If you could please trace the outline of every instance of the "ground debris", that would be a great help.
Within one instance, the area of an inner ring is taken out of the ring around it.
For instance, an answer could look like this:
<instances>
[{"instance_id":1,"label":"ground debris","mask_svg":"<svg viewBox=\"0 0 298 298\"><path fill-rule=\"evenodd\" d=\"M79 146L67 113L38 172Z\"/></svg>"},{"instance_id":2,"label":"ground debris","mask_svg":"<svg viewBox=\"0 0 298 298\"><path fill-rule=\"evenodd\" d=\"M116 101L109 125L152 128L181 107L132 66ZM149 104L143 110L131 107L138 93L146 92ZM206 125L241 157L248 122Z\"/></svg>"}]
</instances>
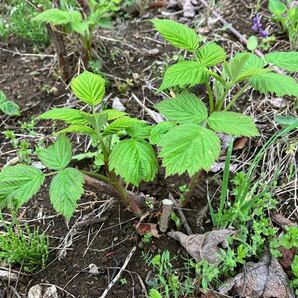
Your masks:
<instances>
[{"instance_id":1,"label":"ground debris","mask_svg":"<svg viewBox=\"0 0 298 298\"><path fill-rule=\"evenodd\" d=\"M28 298L57 298L59 297L57 291L57 289L55 285L47 286L38 284L33 286L29 289L28 296Z\"/></svg>"},{"instance_id":2,"label":"ground debris","mask_svg":"<svg viewBox=\"0 0 298 298\"><path fill-rule=\"evenodd\" d=\"M157 228L157 224L149 223L135 223L134 226L139 234L142 236L148 233L152 234L153 237L158 238L160 237Z\"/></svg>"},{"instance_id":3,"label":"ground debris","mask_svg":"<svg viewBox=\"0 0 298 298\"><path fill-rule=\"evenodd\" d=\"M219 290L221 294L227 294L231 290L233 290L235 294L241 297L245 297L282 298L294 298L294 295L288 284L288 279L279 262L267 252L266 252L262 258L258 263L248 262L244 267L243 272L228 280L221 286Z\"/></svg>"},{"instance_id":4,"label":"ground debris","mask_svg":"<svg viewBox=\"0 0 298 298\"><path fill-rule=\"evenodd\" d=\"M217 230L205 233L206 234L195 234L188 236L181 232L177 231L172 231L167 234L170 237L176 240L180 241L181 244L193 258L197 261L203 260L207 260L211 264L216 264L220 262L220 258L219 258L218 254L220 250L220 246L225 247L226 245L226 237L233 235L236 231L229 229L225 229L223 230Z\"/></svg>"},{"instance_id":5,"label":"ground debris","mask_svg":"<svg viewBox=\"0 0 298 298\"><path fill-rule=\"evenodd\" d=\"M198 3L196 0L169 0L168 6L166 7L171 8L177 6L181 7L183 10L183 16L187 18L193 18L196 14L197 7Z\"/></svg>"}]
</instances>

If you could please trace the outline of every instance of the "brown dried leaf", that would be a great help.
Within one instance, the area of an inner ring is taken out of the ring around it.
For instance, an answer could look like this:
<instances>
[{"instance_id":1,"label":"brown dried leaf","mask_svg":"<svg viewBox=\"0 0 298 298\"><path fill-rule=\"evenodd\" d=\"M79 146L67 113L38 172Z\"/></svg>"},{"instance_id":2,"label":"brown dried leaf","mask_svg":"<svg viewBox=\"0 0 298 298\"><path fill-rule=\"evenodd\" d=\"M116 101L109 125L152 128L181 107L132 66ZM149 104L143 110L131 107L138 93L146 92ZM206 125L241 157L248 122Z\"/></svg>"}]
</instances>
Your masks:
<instances>
[{"instance_id":1,"label":"brown dried leaf","mask_svg":"<svg viewBox=\"0 0 298 298\"><path fill-rule=\"evenodd\" d=\"M266 252L262 258L258 263L248 262L244 267L243 272L228 280L220 287L219 292L222 294L227 294L231 290L233 290L235 294L241 297L252 297L256 298L260 297L265 298L293 298L295 297L292 290L288 284L288 279L279 262L267 252Z\"/></svg>"},{"instance_id":2,"label":"brown dried leaf","mask_svg":"<svg viewBox=\"0 0 298 298\"><path fill-rule=\"evenodd\" d=\"M157 228L157 224L147 223L134 223L134 226L139 234L142 236L146 234L147 233L151 233L153 237L158 238L159 238L159 236Z\"/></svg>"},{"instance_id":3,"label":"brown dried leaf","mask_svg":"<svg viewBox=\"0 0 298 298\"><path fill-rule=\"evenodd\" d=\"M237 139L234 143L233 149L234 151L243 149L245 147L248 140L248 138L246 137L241 137Z\"/></svg>"},{"instance_id":4,"label":"brown dried leaf","mask_svg":"<svg viewBox=\"0 0 298 298\"><path fill-rule=\"evenodd\" d=\"M284 247L280 247L279 250L280 251L282 255L278 260L283 269L289 274L291 273L291 266L294 259L297 251L295 248L289 249L288 249Z\"/></svg>"},{"instance_id":5,"label":"brown dried leaf","mask_svg":"<svg viewBox=\"0 0 298 298\"><path fill-rule=\"evenodd\" d=\"M236 231L229 229L224 230L217 230L205 233L206 234L195 234L188 236L181 232L177 231L176 232L172 231L167 234L169 237L173 238L181 243L181 244L193 258L197 261L203 260L207 260L211 264L216 264L220 262L220 258L219 258L218 254L220 250L219 245L226 246L226 237L233 235Z\"/></svg>"}]
</instances>

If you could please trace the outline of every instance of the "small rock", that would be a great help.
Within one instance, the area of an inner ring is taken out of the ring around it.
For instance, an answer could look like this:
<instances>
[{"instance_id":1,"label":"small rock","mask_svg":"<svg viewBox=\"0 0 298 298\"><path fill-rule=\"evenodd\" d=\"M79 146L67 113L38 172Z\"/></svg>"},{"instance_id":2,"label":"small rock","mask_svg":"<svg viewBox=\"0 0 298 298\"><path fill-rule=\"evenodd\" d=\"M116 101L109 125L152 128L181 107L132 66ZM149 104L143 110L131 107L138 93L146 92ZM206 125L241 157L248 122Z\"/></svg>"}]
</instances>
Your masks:
<instances>
[{"instance_id":1,"label":"small rock","mask_svg":"<svg viewBox=\"0 0 298 298\"><path fill-rule=\"evenodd\" d=\"M89 273L97 275L99 274L99 271L97 265L93 264L90 264L89 267Z\"/></svg>"},{"instance_id":2,"label":"small rock","mask_svg":"<svg viewBox=\"0 0 298 298\"><path fill-rule=\"evenodd\" d=\"M49 286L45 286L38 284L30 288L28 294L28 298L59 298L56 286L53 285Z\"/></svg>"},{"instance_id":3,"label":"small rock","mask_svg":"<svg viewBox=\"0 0 298 298\"><path fill-rule=\"evenodd\" d=\"M271 101L272 106L276 108L282 108L286 107L286 101L282 98L273 98Z\"/></svg>"},{"instance_id":4,"label":"small rock","mask_svg":"<svg viewBox=\"0 0 298 298\"><path fill-rule=\"evenodd\" d=\"M124 105L123 105L118 97L116 97L113 99L112 108L117 110L120 111L124 112L126 109Z\"/></svg>"},{"instance_id":5,"label":"small rock","mask_svg":"<svg viewBox=\"0 0 298 298\"><path fill-rule=\"evenodd\" d=\"M148 54L154 56L159 54L160 52L161 51L157 48L155 48L150 50L149 49Z\"/></svg>"}]
</instances>

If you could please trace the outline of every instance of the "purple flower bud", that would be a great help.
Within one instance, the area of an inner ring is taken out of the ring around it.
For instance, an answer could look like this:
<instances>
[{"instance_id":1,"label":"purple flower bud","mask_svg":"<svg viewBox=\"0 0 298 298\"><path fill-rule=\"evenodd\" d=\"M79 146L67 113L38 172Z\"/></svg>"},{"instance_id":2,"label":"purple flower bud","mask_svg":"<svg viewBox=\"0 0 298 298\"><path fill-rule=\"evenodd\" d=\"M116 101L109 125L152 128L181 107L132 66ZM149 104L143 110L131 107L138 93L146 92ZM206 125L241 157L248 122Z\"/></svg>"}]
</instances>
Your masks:
<instances>
[{"instance_id":1,"label":"purple flower bud","mask_svg":"<svg viewBox=\"0 0 298 298\"><path fill-rule=\"evenodd\" d=\"M261 30L260 33L261 37L265 38L269 36L269 35L268 31L264 30Z\"/></svg>"}]
</instances>

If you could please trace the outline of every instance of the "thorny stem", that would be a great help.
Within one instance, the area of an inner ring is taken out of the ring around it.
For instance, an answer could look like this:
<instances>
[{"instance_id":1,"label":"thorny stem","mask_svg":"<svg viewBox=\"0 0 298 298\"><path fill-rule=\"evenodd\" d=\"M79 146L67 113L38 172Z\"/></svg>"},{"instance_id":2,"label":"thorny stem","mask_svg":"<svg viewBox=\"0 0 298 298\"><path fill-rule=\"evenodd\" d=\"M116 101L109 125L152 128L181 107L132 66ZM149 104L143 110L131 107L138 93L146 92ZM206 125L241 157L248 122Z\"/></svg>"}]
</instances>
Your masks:
<instances>
[{"instance_id":1,"label":"thorny stem","mask_svg":"<svg viewBox=\"0 0 298 298\"><path fill-rule=\"evenodd\" d=\"M217 80L223 85L225 86L227 85L224 79L223 79L216 73L210 70L209 69L208 73Z\"/></svg>"},{"instance_id":2,"label":"thorny stem","mask_svg":"<svg viewBox=\"0 0 298 298\"><path fill-rule=\"evenodd\" d=\"M101 181L108 183L110 183L110 179L107 177L103 175L96 173L87 171L83 171L83 169L81 172L86 175L96 178Z\"/></svg>"},{"instance_id":3,"label":"thorny stem","mask_svg":"<svg viewBox=\"0 0 298 298\"><path fill-rule=\"evenodd\" d=\"M204 172L204 170L200 170L192 176L189 185L189 189L187 193L185 195L185 199L182 204L182 207L186 205L188 205L187 204L193 195L196 188L200 181L203 176Z\"/></svg>"},{"instance_id":4,"label":"thorny stem","mask_svg":"<svg viewBox=\"0 0 298 298\"><path fill-rule=\"evenodd\" d=\"M144 215L143 214L139 206L129 197L127 192L119 181L114 171L110 171L112 172L109 172L110 183L117 191L118 192L120 201L131 211L136 215L140 217L140 216Z\"/></svg>"},{"instance_id":5,"label":"thorny stem","mask_svg":"<svg viewBox=\"0 0 298 298\"><path fill-rule=\"evenodd\" d=\"M233 97L226 107L225 107L224 111L226 111L230 109L234 104L239 97L246 91L247 91L247 90L249 86L249 84L247 84L241 88Z\"/></svg>"},{"instance_id":6,"label":"thorny stem","mask_svg":"<svg viewBox=\"0 0 298 298\"><path fill-rule=\"evenodd\" d=\"M222 96L218 102L217 101L216 107L216 111L220 111L222 108L224 101L228 94L232 86L230 85L232 84L228 84L226 87L226 88L223 95Z\"/></svg>"},{"instance_id":7,"label":"thorny stem","mask_svg":"<svg viewBox=\"0 0 298 298\"><path fill-rule=\"evenodd\" d=\"M104 156L105 168L106 173L107 177L99 174L93 173L92 176L101 180L108 183L114 187L119 195L119 200L131 211L136 215L138 216L142 216L142 212L140 208L129 196L126 190L118 179L117 176L114 171L110 171L108 166L109 154L109 148L107 148L104 142L103 137L100 132L100 127L95 127L96 133ZM93 116L95 115L95 111L96 111L95 107L93 107ZM86 174L89 175L89 173Z\"/></svg>"},{"instance_id":8,"label":"thorny stem","mask_svg":"<svg viewBox=\"0 0 298 298\"><path fill-rule=\"evenodd\" d=\"M214 99L211 88L208 82L205 82L205 85L208 93L209 101L209 110L210 108L209 114L213 113L214 109Z\"/></svg>"}]
</instances>

